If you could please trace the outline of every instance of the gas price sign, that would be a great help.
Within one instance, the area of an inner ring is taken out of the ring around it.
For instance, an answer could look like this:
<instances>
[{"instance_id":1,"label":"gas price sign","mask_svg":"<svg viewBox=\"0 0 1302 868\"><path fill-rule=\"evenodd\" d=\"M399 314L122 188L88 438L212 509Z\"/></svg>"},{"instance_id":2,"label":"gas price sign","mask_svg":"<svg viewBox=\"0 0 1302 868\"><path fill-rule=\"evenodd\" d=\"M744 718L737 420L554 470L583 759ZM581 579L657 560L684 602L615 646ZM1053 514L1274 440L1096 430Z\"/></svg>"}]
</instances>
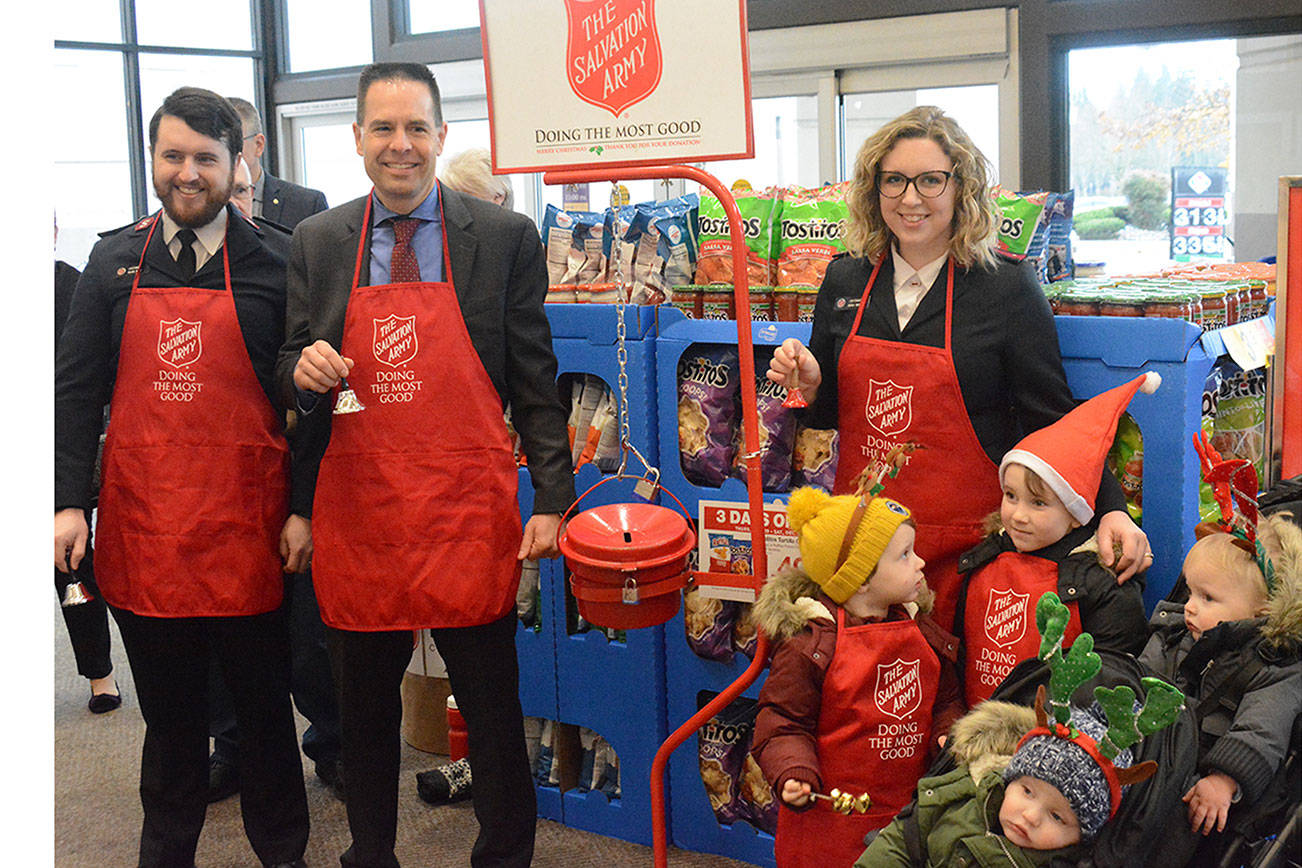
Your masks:
<instances>
[{"instance_id":1,"label":"gas price sign","mask_svg":"<svg viewBox=\"0 0 1302 868\"><path fill-rule=\"evenodd\" d=\"M1229 260L1233 253L1226 234L1230 213L1226 205L1227 169L1218 167L1172 167L1172 188L1171 217L1170 258L1177 261L1212 260Z\"/></svg>"}]
</instances>

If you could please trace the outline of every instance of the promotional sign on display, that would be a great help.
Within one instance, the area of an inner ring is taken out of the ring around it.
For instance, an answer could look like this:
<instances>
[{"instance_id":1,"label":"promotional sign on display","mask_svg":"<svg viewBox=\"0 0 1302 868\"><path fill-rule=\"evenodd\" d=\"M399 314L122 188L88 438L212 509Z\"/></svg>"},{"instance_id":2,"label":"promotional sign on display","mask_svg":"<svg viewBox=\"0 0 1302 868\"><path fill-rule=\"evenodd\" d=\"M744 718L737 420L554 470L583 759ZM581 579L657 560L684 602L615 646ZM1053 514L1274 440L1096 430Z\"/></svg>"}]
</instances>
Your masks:
<instances>
[{"instance_id":1,"label":"promotional sign on display","mask_svg":"<svg viewBox=\"0 0 1302 868\"><path fill-rule=\"evenodd\" d=\"M1226 201L1228 170L1220 167L1173 167L1171 181L1171 223L1170 258L1176 261L1230 260L1232 251L1225 232L1230 219Z\"/></svg>"},{"instance_id":2,"label":"promotional sign on display","mask_svg":"<svg viewBox=\"0 0 1302 868\"><path fill-rule=\"evenodd\" d=\"M754 157L744 0L482 0L481 23L494 173L535 172L573 167L604 168ZM701 46L708 46L708 76L703 77Z\"/></svg>"},{"instance_id":3,"label":"promotional sign on display","mask_svg":"<svg viewBox=\"0 0 1302 868\"><path fill-rule=\"evenodd\" d=\"M726 501L701 500L698 506L698 543L699 567L695 587L702 596L744 602L754 602L756 598L750 549L751 543L750 513L745 503ZM769 578L790 567L800 567L800 555L797 536L787 522L786 503L766 503L764 509L765 534Z\"/></svg>"}]
</instances>

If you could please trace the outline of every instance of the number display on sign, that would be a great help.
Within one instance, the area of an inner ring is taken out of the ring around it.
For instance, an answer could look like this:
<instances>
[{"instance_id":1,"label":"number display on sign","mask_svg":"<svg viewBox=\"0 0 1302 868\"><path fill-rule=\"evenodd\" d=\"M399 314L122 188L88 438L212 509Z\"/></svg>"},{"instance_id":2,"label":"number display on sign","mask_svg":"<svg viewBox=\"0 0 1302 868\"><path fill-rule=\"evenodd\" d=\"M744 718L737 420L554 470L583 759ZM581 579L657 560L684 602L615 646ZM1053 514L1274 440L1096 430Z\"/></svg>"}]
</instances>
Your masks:
<instances>
[{"instance_id":1,"label":"number display on sign","mask_svg":"<svg viewBox=\"0 0 1302 868\"><path fill-rule=\"evenodd\" d=\"M1220 236L1210 235L1212 236L1177 236L1172 241L1172 254L1177 255L1220 255L1222 248Z\"/></svg>"},{"instance_id":2,"label":"number display on sign","mask_svg":"<svg viewBox=\"0 0 1302 868\"><path fill-rule=\"evenodd\" d=\"M1172 217L1172 222L1175 227L1198 226L1223 226L1228 224L1228 213L1226 208L1222 207L1189 208L1178 207L1173 210Z\"/></svg>"}]
</instances>

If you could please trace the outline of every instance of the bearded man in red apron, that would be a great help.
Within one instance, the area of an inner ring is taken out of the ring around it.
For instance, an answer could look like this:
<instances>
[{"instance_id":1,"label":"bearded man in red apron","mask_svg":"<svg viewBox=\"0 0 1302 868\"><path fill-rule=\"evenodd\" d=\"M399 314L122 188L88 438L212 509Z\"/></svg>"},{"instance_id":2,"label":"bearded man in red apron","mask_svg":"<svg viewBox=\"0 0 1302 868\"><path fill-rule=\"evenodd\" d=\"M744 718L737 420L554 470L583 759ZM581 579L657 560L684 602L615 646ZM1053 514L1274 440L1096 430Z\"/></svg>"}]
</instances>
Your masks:
<instances>
[{"instance_id":1,"label":"bearded man in red apron","mask_svg":"<svg viewBox=\"0 0 1302 868\"><path fill-rule=\"evenodd\" d=\"M529 219L436 184L435 165L446 135L436 83L424 65L384 63L366 67L359 82L356 144L374 188L372 194L303 221L295 232L289 272L288 338L277 365L284 396L302 411L299 435L318 462L314 501L299 506L313 510L315 582L340 698L342 754L352 844L340 859L344 866L394 868L402 677L411 655L413 630L430 627L467 726L475 808L481 830L470 860L477 866L525 866L532 858L536 808L518 695L514 602L521 559L553 556L560 515L574 499L565 414L555 387L556 363L543 307L547 282L541 239ZM515 498L518 474L502 413L508 403L534 485L534 515L522 530ZM364 410L332 414L343 378Z\"/></svg>"},{"instance_id":2,"label":"bearded man in red apron","mask_svg":"<svg viewBox=\"0 0 1302 868\"><path fill-rule=\"evenodd\" d=\"M106 403L111 405L98 507L95 579L119 626L146 725L139 785L144 812L139 866L191 867L208 805L208 665L215 660L235 703L244 765L241 808L248 838L262 865L301 865L308 834L308 812L289 695L290 666L281 569L302 570L311 543L308 521L288 514L289 454L273 385L274 362L283 336L287 236L269 224L248 220L228 204L241 137L239 118L227 101L211 91L184 87L168 97L149 123L153 180L163 211L107 235L94 248L73 300L56 359L55 565L76 569L88 551L89 535L83 511L89 504L98 438Z\"/></svg>"}]
</instances>

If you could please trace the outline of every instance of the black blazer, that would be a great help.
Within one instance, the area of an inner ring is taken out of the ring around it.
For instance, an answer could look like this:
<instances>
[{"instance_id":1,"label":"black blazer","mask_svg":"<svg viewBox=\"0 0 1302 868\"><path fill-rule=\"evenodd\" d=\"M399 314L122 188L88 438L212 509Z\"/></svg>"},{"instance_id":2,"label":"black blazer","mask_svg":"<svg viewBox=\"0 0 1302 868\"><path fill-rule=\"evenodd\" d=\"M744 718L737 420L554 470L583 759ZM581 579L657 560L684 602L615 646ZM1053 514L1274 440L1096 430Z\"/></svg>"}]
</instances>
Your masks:
<instances>
[{"instance_id":1,"label":"black blazer","mask_svg":"<svg viewBox=\"0 0 1302 868\"><path fill-rule=\"evenodd\" d=\"M557 363L552 348L550 327L543 308L548 282L542 245L534 225L527 217L439 185L454 288L470 339L504 406L510 404L513 425L520 434L535 492L536 514L561 513L575 500L565 411L556 388ZM321 338L339 349L359 244L364 236L365 196L305 220L295 229L287 275L286 342L280 352L276 374L286 408L297 406L292 374L302 348ZM310 517L316 470L328 443L331 418L328 402L320 401L297 422L302 451L294 469L311 475L310 484L295 485L295 492L307 491L309 500L292 504L293 512ZM369 244L361 266L361 284L369 284Z\"/></svg>"},{"instance_id":2,"label":"black blazer","mask_svg":"<svg viewBox=\"0 0 1302 868\"><path fill-rule=\"evenodd\" d=\"M291 230L306 217L325 211L328 207L325 195L320 191L304 187L271 175L264 170L264 185L262 211L262 218Z\"/></svg>"}]
</instances>

